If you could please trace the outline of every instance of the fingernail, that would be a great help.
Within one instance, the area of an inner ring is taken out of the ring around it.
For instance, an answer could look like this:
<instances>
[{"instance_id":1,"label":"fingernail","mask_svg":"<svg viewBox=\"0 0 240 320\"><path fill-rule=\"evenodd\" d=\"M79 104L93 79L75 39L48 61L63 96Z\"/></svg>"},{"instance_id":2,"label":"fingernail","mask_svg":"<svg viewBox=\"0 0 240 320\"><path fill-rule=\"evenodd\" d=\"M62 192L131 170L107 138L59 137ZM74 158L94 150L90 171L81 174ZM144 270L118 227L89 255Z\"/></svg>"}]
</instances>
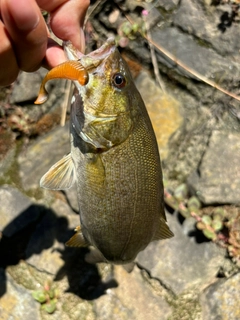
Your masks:
<instances>
[{"instance_id":1,"label":"fingernail","mask_svg":"<svg viewBox=\"0 0 240 320\"><path fill-rule=\"evenodd\" d=\"M8 5L9 13L15 24L19 30L26 31L30 31L36 28L40 20L38 12L38 8L35 1L29 0L9 0Z\"/></svg>"}]
</instances>

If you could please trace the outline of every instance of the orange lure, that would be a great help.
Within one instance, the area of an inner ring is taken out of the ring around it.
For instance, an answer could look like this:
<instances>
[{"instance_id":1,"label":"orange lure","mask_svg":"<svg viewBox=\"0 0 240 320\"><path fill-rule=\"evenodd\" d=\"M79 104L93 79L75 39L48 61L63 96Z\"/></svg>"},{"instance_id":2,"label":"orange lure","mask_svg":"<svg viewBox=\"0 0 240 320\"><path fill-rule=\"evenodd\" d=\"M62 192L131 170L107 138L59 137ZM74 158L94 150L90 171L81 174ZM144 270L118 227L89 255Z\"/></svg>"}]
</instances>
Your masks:
<instances>
[{"instance_id":1,"label":"orange lure","mask_svg":"<svg viewBox=\"0 0 240 320\"><path fill-rule=\"evenodd\" d=\"M72 60L63 63L50 70L46 75L43 80L40 89L39 94L35 102L33 103L37 104L41 104L43 103L47 100L48 96L48 93L46 89L45 90L45 85L47 81L58 78L71 80L80 82L78 83L83 86L87 84L89 79L87 70L85 69L79 61Z\"/></svg>"}]
</instances>

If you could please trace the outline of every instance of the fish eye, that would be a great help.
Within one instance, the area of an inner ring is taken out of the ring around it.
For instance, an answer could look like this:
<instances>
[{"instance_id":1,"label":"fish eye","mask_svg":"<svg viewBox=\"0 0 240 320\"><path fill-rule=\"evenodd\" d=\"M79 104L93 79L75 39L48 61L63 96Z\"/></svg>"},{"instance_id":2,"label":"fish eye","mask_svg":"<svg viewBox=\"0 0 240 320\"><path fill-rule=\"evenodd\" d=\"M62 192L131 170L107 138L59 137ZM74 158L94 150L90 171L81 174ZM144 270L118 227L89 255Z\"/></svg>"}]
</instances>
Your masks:
<instances>
[{"instance_id":1,"label":"fish eye","mask_svg":"<svg viewBox=\"0 0 240 320\"><path fill-rule=\"evenodd\" d=\"M122 73L117 73L115 74L114 74L112 79L113 83L113 84L116 88L120 89L124 87L125 87L126 83L126 79L125 79L124 75L120 74Z\"/></svg>"}]
</instances>

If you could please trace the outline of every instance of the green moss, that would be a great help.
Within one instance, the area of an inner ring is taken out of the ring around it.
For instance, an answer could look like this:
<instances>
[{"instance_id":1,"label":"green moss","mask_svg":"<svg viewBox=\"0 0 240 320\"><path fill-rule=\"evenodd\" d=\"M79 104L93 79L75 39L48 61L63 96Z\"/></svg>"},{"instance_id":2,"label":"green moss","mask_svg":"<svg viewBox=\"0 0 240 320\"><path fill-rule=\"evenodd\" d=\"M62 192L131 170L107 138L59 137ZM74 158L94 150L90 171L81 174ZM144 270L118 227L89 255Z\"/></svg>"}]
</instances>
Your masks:
<instances>
[{"instance_id":1,"label":"green moss","mask_svg":"<svg viewBox=\"0 0 240 320\"><path fill-rule=\"evenodd\" d=\"M62 314L66 314L67 316L71 315L71 319L74 320L83 319L81 320L90 319L96 319L96 315L94 315L93 308L93 302L89 301L84 301L82 300L77 296L73 294L69 293L68 293L64 295L64 300L62 304Z\"/></svg>"},{"instance_id":2,"label":"green moss","mask_svg":"<svg viewBox=\"0 0 240 320\"><path fill-rule=\"evenodd\" d=\"M44 285L44 283L49 275L43 272L41 272L24 261L21 261L18 265L12 266L7 267L7 271L15 281L18 284L29 290L36 290L37 287L38 289L39 284Z\"/></svg>"},{"instance_id":3,"label":"green moss","mask_svg":"<svg viewBox=\"0 0 240 320\"><path fill-rule=\"evenodd\" d=\"M167 301L171 307L172 307L173 311L171 315L168 319L169 320L193 320L200 319L201 317L201 309L199 301L199 296L195 293L198 292L197 288L193 288L195 289L189 290L184 292L178 296L170 299L168 297Z\"/></svg>"},{"instance_id":4,"label":"green moss","mask_svg":"<svg viewBox=\"0 0 240 320\"><path fill-rule=\"evenodd\" d=\"M21 190L22 189L20 176L19 175L19 167L17 159L19 153L22 147L23 142L22 141L18 141L17 143L16 141L16 146L15 148L13 157L12 157L11 163L6 171L3 176L0 177L0 185L7 184L14 186Z\"/></svg>"},{"instance_id":5,"label":"green moss","mask_svg":"<svg viewBox=\"0 0 240 320\"><path fill-rule=\"evenodd\" d=\"M209 49L212 49L213 48L211 44L207 41L200 38L195 38L197 44L202 47Z\"/></svg>"},{"instance_id":6,"label":"green moss","mask_svg":"<svg viewBox=\"0 0 240 320\"><path fill-rule=\"evenodd\" d=\"M38 188L26 190L23 188L21 178L19 174L20 168L19 169L18 157L21 151L22 151L23 141L21 140L17 141L13 147L13 156L9 157L10 158L6 160L12 162L9 164L7 164L7 168L3 175L1 176L0 177L0 186L5 184L10 185L16 188L21 192L28 196L37 200L41 200L44 196L44 192L42 188L38 187Z\"/></svg>"}]
</instances>

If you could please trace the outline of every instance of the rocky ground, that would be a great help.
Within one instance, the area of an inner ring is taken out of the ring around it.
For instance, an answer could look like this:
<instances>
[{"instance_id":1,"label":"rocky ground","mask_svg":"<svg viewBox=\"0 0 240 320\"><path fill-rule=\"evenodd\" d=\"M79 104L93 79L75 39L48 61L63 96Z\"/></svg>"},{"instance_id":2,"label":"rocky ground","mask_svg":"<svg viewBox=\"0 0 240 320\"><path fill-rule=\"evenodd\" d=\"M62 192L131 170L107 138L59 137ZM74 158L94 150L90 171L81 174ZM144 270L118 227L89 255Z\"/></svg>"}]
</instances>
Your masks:
<instances>
[{"instance_id":1,"label":"rocky ground","mask_svg":"<svg viewBox=\"0 0 240 320\"><path fill-rule=\"evenodd\" d=\"M87 42L97 47L106 36L115 35L119 41L122 53L129 63L137 85L147 106L156 133L162 160L166 193L166 208L169 224L175 235L172 239L152 243L138 255L134 270L129 274L122 267L103 264L92 265L85 262L84 257L89 249L66 248L64 244L73 234L73 230L79 223L78 209L75 187L64 193L39 189L39 180L44 173L69 150L68 119L64 128L60 124L61 114L66 98L66 84L62 81L53 82L50 86L50 99L42 106L33 105L45 70L30 74L22 73L13 85L1 90L0 113L0 288L0 316L1 320L14 319L90 319L105 320L109 319L224 320L240 320L240 262L240 211L239 207L240 179L240 123L239 102L198 79L189 69L199 73L232 93L239 94L240 57L240 46L239 1L181 0L161 0L157 1L102 1L87 24ZM147 10L147 22L152 40L175 57L173 61L157 49L155 53L165 91L161 90L155 79L148 42L126 24L125 12L131 20L138 23L137 30L141 31L143 23L142 9ZM187 66L188 70L179 65L178 60Z\"/></svg>"}]
</instances>

